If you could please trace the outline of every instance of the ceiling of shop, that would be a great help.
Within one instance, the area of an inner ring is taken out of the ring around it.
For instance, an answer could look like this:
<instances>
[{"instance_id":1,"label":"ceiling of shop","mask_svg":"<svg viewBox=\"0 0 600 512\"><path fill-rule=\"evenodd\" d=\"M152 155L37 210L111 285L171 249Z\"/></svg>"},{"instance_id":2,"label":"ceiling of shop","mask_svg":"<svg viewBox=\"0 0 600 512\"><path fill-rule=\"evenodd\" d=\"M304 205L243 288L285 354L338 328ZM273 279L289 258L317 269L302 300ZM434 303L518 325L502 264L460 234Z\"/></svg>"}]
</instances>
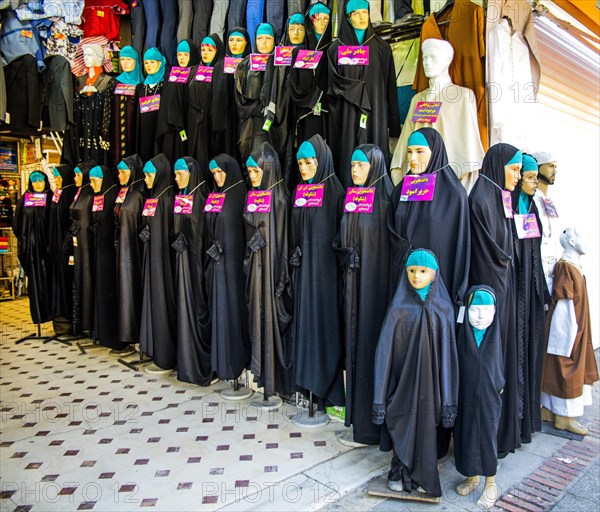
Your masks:
<instances>
[{"instance_id":1,"label":"ceiling of shop","mask_svg":"<svg viewBox=\"0 0 600 512\"><path fill-rule=\"evenodd\" d=\"M557 5L572 16L578 21L595 34L600 36L600 17L599 0L551 0Z\"/></svg>"}]
</instances>

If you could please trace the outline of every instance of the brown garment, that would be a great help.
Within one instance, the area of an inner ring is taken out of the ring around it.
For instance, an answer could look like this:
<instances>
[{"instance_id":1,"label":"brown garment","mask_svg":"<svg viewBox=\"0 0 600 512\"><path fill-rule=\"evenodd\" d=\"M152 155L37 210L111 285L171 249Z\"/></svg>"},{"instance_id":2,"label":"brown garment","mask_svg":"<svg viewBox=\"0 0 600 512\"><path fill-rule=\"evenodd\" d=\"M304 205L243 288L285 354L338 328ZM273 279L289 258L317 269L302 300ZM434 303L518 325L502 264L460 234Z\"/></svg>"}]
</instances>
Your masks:
<instances>
[{"instance_id":1,"label":"brown garment","mask_svg":"<svg viewBox=\"0 0 600 512\"><path fill-rule=\"evenodd\" d=\"M592 344L590 315L585 277L579 268L573 264L561 259L557 263L554 270L554 276L552 300L548 313L546 325L546 332L548 337L553 312L559 299L569 299L573 300L578 329L570 358L545 353L544 362L542 380L542 391L553 396L565 399L571 399L579 397L583 394L583 384L590 385L599 380L598 372Z\"/></svg>"},{"instance_id":2,"label":"brown garment","mask_svg":"<svg viewBox=\"0 0 600 512\"><path fill-rule=\"evenodd\" d=\"M471 89L475 94L477 105L478 124L482 146L487 151L489 143L488 135L487 98L485 86L485 17L483 9L469 0L455 0L454 6L447 10L443 9L437 18L433 15L429 16L423 25L421 32L421 43L427 39L439 39L448 41L454 49L454 57L449 69L449 74L454 84ZM429 85L428 79L425 75L422 64L422 51L419 50L419 61L413 87L418 92L425 90Z\"/></svg>"}]
</instances>

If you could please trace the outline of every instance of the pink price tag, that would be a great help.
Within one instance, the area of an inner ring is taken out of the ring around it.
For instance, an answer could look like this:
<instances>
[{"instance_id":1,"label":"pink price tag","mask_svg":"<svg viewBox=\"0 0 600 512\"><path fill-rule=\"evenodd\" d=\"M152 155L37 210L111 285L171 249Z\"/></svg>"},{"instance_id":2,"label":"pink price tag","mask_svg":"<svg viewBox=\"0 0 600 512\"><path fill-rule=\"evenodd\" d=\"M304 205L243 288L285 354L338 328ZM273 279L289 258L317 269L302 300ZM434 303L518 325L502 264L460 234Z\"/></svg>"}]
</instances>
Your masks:
<instances>
[{"instance_id":1,"label":"pink price tag","mask_svg":"<svg viewBox=\"0 0 600 512\"><path fill-rule=\"evenodd\" d=\"M269 213L271 210L272 190L264 191L259 191L249 191L247 195L246 210L247 213Z\"/></svg>"},{"instance_id":2,"label":"pink price tag","mask_svg":"<svg viewBox=\"0 0 600 512\"><path fill-rule=\"evenodd\" d=\"M523 239L538 238L541 236L539 228L535 214L532 213L528 214L514 214L514 220L518 238Z\"/></svg>"},{"instance_id":3,"label":"pink price tag","mask_svg":"<svg viewBox=\"0 0 600 512\"><path fill-rule=\"evenodd\" d=\"M192 212L194 199L192 195L177 194L175 197L174 208L174 214L191 214Z\"/></svg>"},{"instance_id":4,"label":"pink price tag","mask_svg":"<svg viewBox=\"0 0 600 512\"><path fill-rule=\"evenodd\" d=\"M406 175L403 180L400 198L400 202L423 201L432 201L434 197L437 175L435 174L422 174L418 175Z\"/></svg>"},{"instance_id":5,"label":"pink price tag","mask_svg":"<svg viewBox=\"0 0 600 512\"><path fill-rule=\"evenodd\" d=\"M344 207L344 212L353 213L372 213L374 200L375 191L374 187L367 188L359 187L350 187L347 191Z\"/></svg>"},{"instance_id":6,"label":"pink price tag","mask_svg":"<svg viewBox=\"0 0 600 512\"><path fill-rule=\"evenodd\" d=\"M129 96L133 96L135 95L136 85L132 84L128 84L118 83L115 88L114 94L118 95Z\"/></svg>"},{"instance_id":7,"label":"pink price tag","mask_svg":"<svg viewBox=\"0 0 600 512\"><path fill-rule=\"evenodd\" d=\"M412 122L417 123L435 123L437 120L443 102L418 102L413 113Z\"/></svg>"},{"instance_id":8,"label":"pink price tag","mask_svg":"<svg viewBox=\"0 0 600 512\"><path fill-rule=\"evenodd\" d=\"M160 107L160 94L148 96L140 97L139 101L140 105L140 113L146 113L154 111L158 111Z\"/></svg>"},{"instance_id":9,"label":"pink price tag","mask_svg":"<svg viewBox=\"0 0 600 512\"><path fill-rule=\"evenodd\" d=\"M277 66L290 66L292 62L292 54L294 47L292 46L275 46L275 57L274 64Z\"/></svg>"},{"instance_id":10,"label":"pink price tag","mask_svg":"<svg viewBox=\"0 0 600 512\"><path fill-rule=\"evenodd\" d=\"M270 54L250 54L251 71L264 72L266 69Z\"/></svg>"},{"instance_id":11,"label":"pink price tag","mask_svg":"<svg viewBox=\"0 0 600 512\"><path fill-rule=\"evenodd\" d=\"M511 192L503 189L502 193L502 197L504 212L506 218L513 218L514 212L513 213L512 203Z\"/></svg>"},{"instance_id":12,"label":"pink price tag","mask_svg":"<svg viewBox=\"0 0 600 512\"><path fill-rule=\"evenodd\" d=\"M543 203L548 217L554 218L558 218L559 216L557 212L556 208L552 200L551 199L547 197L543 197L542 200Z\"/></svg>"},{"instance_id":13,"label":"pink price tag","mask_svg":"<svg viewBox=\"0 0 600 512\"><path fill-rule=\"evenodd\" d=\"M56 189L54 192L52 200L54 203L58 203L63 192L63 190L61 189Z\"/></svg>"},{"instance_id":14,"label":"pink price tag","mask_svg":"<svg viewBox=\"0 0 600 512\"><path fill-rule=\"evenodd\" d=\"M31 193L27 192L24 196L24 207L45 207L46 203L47 197L45 193Z\"/></svg>"},{"instance_id":15,"label":"pink price tag","mask_svg":"<svg viewBox=\"0 0 600 512\"><path fill-rule=\"evenodd\" d=\"M118 204L123 204L126 197L128 191L128 187L121 187L115 202Z\"/></svg>"},{"instance_id":16,"label":"pink price tag","mask_svg":"<svg viewBox=\"0 0 600 512\"><path fill-rule=\"evenodd\" d=\"M157 207L158 199L146 199L144 205L142 213L142 216L147 217L153 217L155 216Z\"/></svg>"},{"instance_id":17,"label":"pink price tag","mask_svg":"<svg viewBox=\"0 0 600 512\"><path fill-rule=\"evenodd\" d=\"M206 203L205 202L204 212L217 213L221 213L225 199L226 195L225 193L209 193Z\"/></svg>"},{"instance_id":18,"label":"pink price tag","mask_svg":"<svg viewBox=\"0 0 600 512\"><path fill-rule=\"evenodd\" d=\"M323 52L317 50L313 51L309 50L299 50L296 60L293 67L300 69L316 69L321 59Z\"/></svg>"},{"instance_id":19,"label":"pink price tag","mask_svg":"<svg viewBox=\"0 0 600 512\"><path fill-rule=\"evenodd\" d=\"M173 66L171 70L168 81L172 83L187 83L190 73L190 68L188 68Z\"/></svg>"},{"instance_id":20,"label":"pink price tag","mask_svg":"<svg viewBox=\"0 0 600 512\"><path fill-rule=\"evenodd\" d=\"M317 207L322 207L323 203L324 184L299 184L296 188L294 203L294 207L302 208Z\"/></svg>"},{"instance_id":21,"label":"pink price tag","mask_svg":"<svg viewBox=\"0 0 600 512\"><path fill-rule=\"evenodd\" d=\"M236 71L237 67L239 64L243 59L242 58L238 58L226 56L224 59L224 73L227 74L234 74Z\"/></svg>"},{"instance_id":22,"label":"pink price tag","mask_svg":"<svg viewBox=\"0 0 600 512\"><path fill-rule=\"evenodd\" d=\"M211 83L213 75L213 68L208 66L199 66L196 73L194 80L207 83Z\"/></svg>"},{"instance_id":23,"label":"pink price tag","mask_svg":"<svg viewBox=\"0 0 600 512\"><path fill-rule=\"evenodd\" d=\"M93 212L99 212L103 211L104 207L104 197L103 195L101 196L96 196L93 198L92 211Z\"/></svg>"},{"instance_id":24,"label":"pink price tag","mask_svg":"<svg viewBox=\"0 0 600 512\"><path fill-rule=\"evenodd\" d=\"M338 65L353 65L355 66L360 65L364 66L369 64L369 46L338 46Z\"/></svg>"}]
</instances>

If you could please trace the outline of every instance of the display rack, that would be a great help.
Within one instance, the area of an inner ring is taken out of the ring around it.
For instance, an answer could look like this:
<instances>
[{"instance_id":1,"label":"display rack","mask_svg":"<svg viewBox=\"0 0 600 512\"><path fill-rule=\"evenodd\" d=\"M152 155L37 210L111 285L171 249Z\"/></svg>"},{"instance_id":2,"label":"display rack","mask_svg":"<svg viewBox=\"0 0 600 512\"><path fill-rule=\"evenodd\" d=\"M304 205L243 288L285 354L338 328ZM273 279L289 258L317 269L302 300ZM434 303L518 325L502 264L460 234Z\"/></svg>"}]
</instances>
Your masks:
<instances>
[{"instance_id":1,"label":"display rack","mask_svg":"<svg viewBox=\"0 0 600 512\"><path fill-rule=\"evenodd\" d=\"M0 300L14 300L16 296L15 281L18 276L19 270L19 266L17 254L17 241L13 233L11 228L0 228ZM5 287L8 283L8 288Z\"/></svg>"}]
</instances>

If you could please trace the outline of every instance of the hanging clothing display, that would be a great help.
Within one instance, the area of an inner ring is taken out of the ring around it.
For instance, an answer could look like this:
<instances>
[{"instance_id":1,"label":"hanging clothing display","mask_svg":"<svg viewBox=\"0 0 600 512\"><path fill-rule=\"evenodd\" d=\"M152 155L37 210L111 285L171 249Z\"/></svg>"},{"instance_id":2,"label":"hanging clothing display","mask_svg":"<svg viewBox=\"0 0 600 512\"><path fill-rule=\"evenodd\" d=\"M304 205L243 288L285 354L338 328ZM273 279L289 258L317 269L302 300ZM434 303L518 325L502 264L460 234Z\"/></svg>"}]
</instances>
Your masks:
<instances>
[{"instance_id":1,"label":"hanging clothing display","mask_svg":"<svg viewBox=\"0 0 600 512\"><path fill-rule=\"evenodd\" d=\"M47 57L45 61L47 66L45 77L45 99L43 109L44 126L48 127L53 131L63 131L74 122L73 101L73 81L68 60L60 55Z\"/></svg>"}]
</instances>

